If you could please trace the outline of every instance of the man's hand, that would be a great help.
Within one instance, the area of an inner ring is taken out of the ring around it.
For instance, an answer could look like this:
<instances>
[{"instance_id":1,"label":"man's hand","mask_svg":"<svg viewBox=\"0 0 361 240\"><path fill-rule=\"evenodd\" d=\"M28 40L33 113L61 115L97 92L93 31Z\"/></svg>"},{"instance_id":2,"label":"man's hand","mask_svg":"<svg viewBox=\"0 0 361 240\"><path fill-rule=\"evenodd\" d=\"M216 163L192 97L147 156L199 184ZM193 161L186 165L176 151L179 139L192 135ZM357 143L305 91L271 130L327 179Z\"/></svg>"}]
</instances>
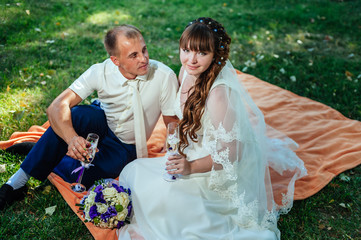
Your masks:
<instances>
[{"instance_id":1,"label":"man's hand","mask_svg":"<svg viewBox=\"0 0 361 240\"><path fill-rule=\"evenodd\" d=\"M74 136L70 141L68 145L68 152L65 154L71 157L80 161L84 161L84 157L85 157L87 153L86 150L87 146L87 142L83 137L79 136Z\"/></svg>"}]
</instances>

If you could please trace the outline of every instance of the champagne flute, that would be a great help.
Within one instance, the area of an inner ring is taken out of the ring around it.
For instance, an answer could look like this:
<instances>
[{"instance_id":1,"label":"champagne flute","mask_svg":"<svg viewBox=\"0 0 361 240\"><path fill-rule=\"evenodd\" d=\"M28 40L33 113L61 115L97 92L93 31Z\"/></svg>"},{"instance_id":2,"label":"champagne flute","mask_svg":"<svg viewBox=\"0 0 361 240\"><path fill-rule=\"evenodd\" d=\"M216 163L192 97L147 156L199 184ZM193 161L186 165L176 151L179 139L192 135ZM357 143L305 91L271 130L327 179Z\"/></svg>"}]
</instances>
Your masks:
<instances>
[{"instance_id":1,"label":"champagne flute","mask_svg":"<svg viewBox=\"0 0 361 240\"><path fill-rule=\"evenodd\" d=\"M180 154L179 153L178 151L180 139L179 138L179 127L178 123L174 122L170 122L172 123L169 123L167 129L166 146L166 150L167 152L165 156L166 156L166 159L168 159L168 156ZM170 174L166 172L166 173L163 174L163 178L167 181L174 181L180 176L177 174Z\"/></svg>"},{"instance_id":2,"label":"champagne flute","mask_svg":"<svg viewBox=\"0 0 361 240\"><path fill-rule=\"evenodd\" d=\"M85 157L84 156L84 161L81 162L81 167L80 171L79 176L76 183L71 184L71 188L74 192L78 192L80 193L85 191L86 190L85 186L81 184L82 179L85 169L90 167L92 162L94 159L99 139L98 135L94 133L89 133L86 139L87 142L86 147L86 151L87 153Z\"/></svg>"}]
</instances>

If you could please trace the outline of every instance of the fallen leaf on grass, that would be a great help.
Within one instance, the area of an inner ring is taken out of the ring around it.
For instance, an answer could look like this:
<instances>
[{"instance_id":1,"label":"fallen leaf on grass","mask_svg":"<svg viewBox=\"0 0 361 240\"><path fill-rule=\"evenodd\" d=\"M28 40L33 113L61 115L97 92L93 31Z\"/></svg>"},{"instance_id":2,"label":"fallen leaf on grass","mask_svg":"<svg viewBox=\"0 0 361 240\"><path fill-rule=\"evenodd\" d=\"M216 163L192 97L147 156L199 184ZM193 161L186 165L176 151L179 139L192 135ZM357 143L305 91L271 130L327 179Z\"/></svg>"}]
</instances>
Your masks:
<instances>
[{"instance_id":1,"label":"fallen leaf on grass","mask_svg":"<svg viewBox=\"0 0 361 240\"><path fill-rule=\"evenodd\" d=\"M30 10L26 10L26 12L29 16L30 14Z\"/></svg>"},{"instance_id":2,"label":"fallen leaf on grass","mask_svg":"<svg viewBox=\"0 0 361 240\"><path fill-rule=\"evenodd\" d=\"M339 205L344 208L350 209L351 211L351 205L347 203L348 204L342 203L339 204Z\"/></svg>"},{"instance_id":3,"label":"fallen leaf on grass","mask_svg":"<svg viewBox=\"0 0 361 240\"><path fill-rule=\"evenodd\" d=\"M21 101L20 102L20 107L28 107L28 106L25 102Z\"/></svg>"},{"instance_id":4,"label":"fallen leaf on grass","mask_svg":"<svg viewBox=\"0 0 361 240\"><path fill-rule=\"evenodd\" d=\"M343 173L340 175L340 180L347 182L351 181L350 180L350 177Z\"/></svg>"},{"instance_id":5,"label":"fallen leaf on grass","mask_svg":"<svg viewBox=\"0 0 361 240\"><path fill-rule=\"evenodd\" d=\"M48 75L52 76L56 74L56 70L52 69L48 69L50 70L47 70Z\"/></svg>"},{"instance_id":6,"label":"fallen leaf on grass","mask_svg":"<svg viewBox=\"0 0 361 240\"><path fill-rule=\"evenodd\" d=\"M45 209L45 214L48 214L50 216L54 214L52 213L54 213L56 209L56 204L55 206L49 207Z\"/></svg>"},{"instance_id":7,"label":"fallen leaf on grass","mask_svg":"<svg viewBox=\"0 0 361 240\"><path fill-rule=\"evenodd\" d=\"M6 172L6 164L0 164L0 173L2 173Z\"/></svg>"},{"instance_id":8,"label":"fallen leaf on grass","mask_svg":"<svg viewBox=\"0 0 361 240\"><path fill-rule=\"evenodd\" d=\"M353 77L354 75L350 72L346 70L345 73L346 76L349 77Z\"/></svg>"},{"instance_id":9,"label":"fallen leaf on grass","mask_svg":"<svg viewBox=\"0 0 361 240\"><path fill-rule=\"evenodd\" d=\"M321 224L317 227L321 230L325 229L326 226L323 224Z\"/></svg>"},{"instance_id":10,"label":"fallen leaf on grass","mask_svg":"<svg viewBox=\"0 0 361 240\"><path fill-rule=\"evenodd\" d=\"M48 195L49 194L51 190L51 185L50 187L49 185L45 187L42 193L46 195Z\"/></svg>"},{"instance_id":11,"label":"fallen leaf on grass","mask_svg":"<svg viewBox=\"0 0 361 240\"><path fill-rule=\"evenodd\" d=\"M23 110L21 111L17 111L13 112L13 119L17 120L17 121L21 120L24 115L25 111Z\"/></svg>"},{"instance_id":12,"label":"fallen leaf on grass","mask_svg":"<svg viewBox=\"0 0 361 240\"><path fill-rule=\"evenodd\" d=\"M336 188L340 187L340 185L339 184L331 183L330 182L330 186Z\"/></svg>"}]
</instances>

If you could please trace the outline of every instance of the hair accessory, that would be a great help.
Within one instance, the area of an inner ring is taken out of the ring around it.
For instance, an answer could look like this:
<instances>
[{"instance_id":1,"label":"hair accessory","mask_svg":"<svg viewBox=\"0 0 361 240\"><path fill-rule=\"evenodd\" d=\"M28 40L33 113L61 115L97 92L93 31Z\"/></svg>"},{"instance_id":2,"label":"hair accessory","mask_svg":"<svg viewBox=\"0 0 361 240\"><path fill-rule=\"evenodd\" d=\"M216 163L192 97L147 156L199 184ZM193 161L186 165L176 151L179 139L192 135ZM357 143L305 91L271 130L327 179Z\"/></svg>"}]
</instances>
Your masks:
<instances>
[{"instance_id":1,"label":"hair accessory","mask_svg":"<svg viewBox=\"0 0 361 240\"><path fill-rule=\"evenodd\" d=\"M202 23L204 21L202 19L198 21Z\"/></svg>"},{"instance_id":2,"label":"hair accessory","mask_svg":"<svg viewBox=\"0 0 361 240\"><path fill-rule=\"evenodd\" d=\"M220 48L224 49L224 46L222 45L221 44Z\"/></svg>"},{"instance_id":3,"label":"hair accessory","mask_svg":"<svg viewBox=\"0 0 361 240\"><path fill-rule=\"evenodd\" d=\"M218 65L221 65L221 62L219 60Z\"/></svg>"},{"instance_id":4,"label":"hair accessory","mask_svg":"<svg viewBox=\"0 0 361 240\"><path fill-rule=\"evenodd\" d=\"M217 29L213 29L214 33L215 32L219 31Z\"/></svg>"},{"instance_id":5,"label":"hair accessory","mask_svg":"<svg viewBox=\"0 0 361 240\"><path fill-rule=\"evenodd\" d=\"M221 57L221 61L222 60L225 58Z\"/></svg>"}]
</instances>

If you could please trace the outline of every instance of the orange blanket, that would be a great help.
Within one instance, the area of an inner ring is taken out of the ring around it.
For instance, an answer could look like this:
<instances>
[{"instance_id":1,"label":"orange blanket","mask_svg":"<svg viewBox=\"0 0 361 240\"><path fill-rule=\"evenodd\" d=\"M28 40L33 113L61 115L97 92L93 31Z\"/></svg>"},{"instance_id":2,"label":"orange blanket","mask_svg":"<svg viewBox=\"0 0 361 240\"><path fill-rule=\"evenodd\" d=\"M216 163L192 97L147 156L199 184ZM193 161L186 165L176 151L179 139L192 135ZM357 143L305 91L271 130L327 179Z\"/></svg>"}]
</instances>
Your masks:
<instances>
[{"instance_id":1,"label":"orange blanket","mask_svg":"<svg viewBox=\"0 0 361 240\"><path fill-rule=\"evenodd\" d=\"M264 114L267 124L283 132L297 142L300 146L296 153L303 160L308 171L308 176L301 179L296 182L295 193L295 200L304 199L311 196L316 193L329 183L336 175L344 171L355 167L361 163L361 122L349 119L345 117L335 110L323 104L297 95L261 80L253 76L238 72L242 82L256 103ZM71 191L68 184L55 174L50 174L49 179L58 189L71 208L82 219L78 213L75 204L79 202L84 194L76 194ZM46 122L42 127L36 126L29 129L29 132L23 133L14 133L9 140L0 142L0 148L6 148L16 143L27 141L37 141L48 126ZM165 139L165 127L163 121L160 119L151 137L148 142L148 150L150 157L162 156L160 152ZM102 229L95 227L90 223L85 224L95 239L117 239L115 230Z\"/></svg>"}]
</instances>

